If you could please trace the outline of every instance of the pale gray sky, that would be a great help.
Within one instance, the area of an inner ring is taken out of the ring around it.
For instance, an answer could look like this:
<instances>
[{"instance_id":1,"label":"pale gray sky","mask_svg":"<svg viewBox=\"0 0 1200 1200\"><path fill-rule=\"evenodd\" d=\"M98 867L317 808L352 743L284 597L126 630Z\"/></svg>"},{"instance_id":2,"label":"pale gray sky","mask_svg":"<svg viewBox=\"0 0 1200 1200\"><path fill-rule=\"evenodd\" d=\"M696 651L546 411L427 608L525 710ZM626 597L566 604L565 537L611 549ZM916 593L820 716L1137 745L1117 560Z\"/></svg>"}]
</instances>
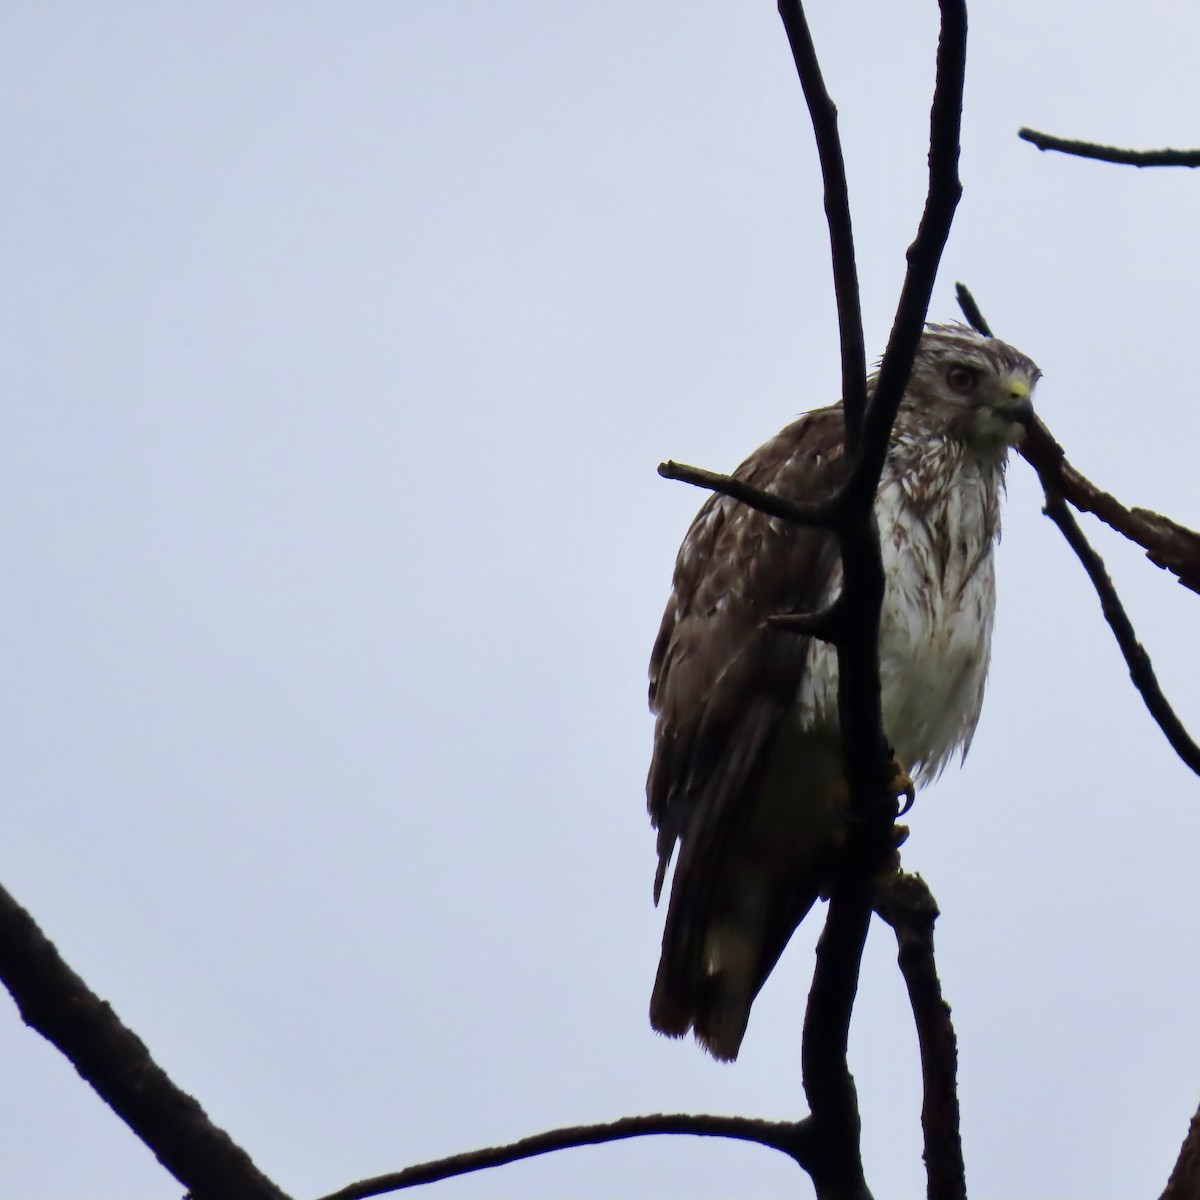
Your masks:
<instances>
[{"instance_id":1,"label":"pale gray sky","mask_svg":"<svg viewBox=\"0 0 1200 1200\"><path fill-rule=\"evenodd\" d=\"M820 184L801 94L772 2L254 3L9 4L0 18L2 369L9 417L0 462L5 808L0 877L172 1073L287 1191L310 1197L365 1175L562 1124L672 1109L797 1116L799 1025L818 922L806 924L757 1004L741 1060L731 1068L650 1032L645 1015L662 921L649 900L655 854L642 794L650 737L644 673L678 542L701 496L654 474L665 456L725 470L797 413L835 398L839 373ZM968 1177L975 1196L1105 1200L1158 1194L1200 1094L1200 917L1194 900L1200 790L1141 709L1082 572L1045 518L1030 470L1011 472L992 686L971 758L918 798L904 855L941 901L940 968L958 1025ZM1020 1L973 5L961 208L930 315L953 318L952 281L967 279L996 329L1043 366L1040 409L1082 470L1124 498L1200 526L1195 470L1196 175L1106 167L1038 153L1015 138L1019 124L1135 145L1197 144L1199 11L1167 0L1106 16L1092 4ZM870 353L881 351L921 202L936 5L814 2L812 20L847 145ZM0 1195L32 1200L169 1200L182 1190L7 1002L0 1003ZM584 1150L437 1187L440 1197L767 1196L804 1190L794 1167L763 1149L666 1139ZM888 932L872 934L852 1037L869 1178L880 1197L922 1193L915 1040ZM1102 531L1096 535L1178 711L1200 726L1195 598Z\"/></svg>"}]
</instances>

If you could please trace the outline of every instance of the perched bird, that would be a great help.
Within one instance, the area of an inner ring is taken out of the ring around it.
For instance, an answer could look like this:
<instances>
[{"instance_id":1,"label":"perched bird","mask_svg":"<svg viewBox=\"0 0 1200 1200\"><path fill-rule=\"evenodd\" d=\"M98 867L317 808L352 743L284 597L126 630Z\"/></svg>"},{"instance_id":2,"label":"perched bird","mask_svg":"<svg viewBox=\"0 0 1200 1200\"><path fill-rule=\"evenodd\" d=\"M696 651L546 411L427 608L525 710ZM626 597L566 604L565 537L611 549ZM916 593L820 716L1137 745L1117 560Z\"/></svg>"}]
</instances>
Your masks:
<instances>
[{"instance_id":1,"label":"perched bird","mask_svg":"<svg viewBox=\"0 0 1200 1200\"><path fill-rule=\"evenodd\" d=\"M846 830L848 792L840 757L836 649L768 624L771 614L814 611L835 597L841 584L841 560L833 534L776 519L716 493L699 510L678 552L672 588L650 662L650 707L657 717L647 788L649 813L658 833L657 904L676 843L680 844L649 1015L655 1029L675 1037L690 1030L718 1060L736 1059L753 1002L793 932L829 883ZM1007 455L1032 418L1031 396L1041 371L1010 345L957 324L926 327L894 426L875 503L886 581L879 644L883 727L898 760L920 781L937 775L957 749L965 756L979 717L988 666L995 599L993 558ZM734 474L752 485L804 503L825 498L844 477L843 410L839 403L804 415L754 452Z\"/></svg>"}]
</instances>

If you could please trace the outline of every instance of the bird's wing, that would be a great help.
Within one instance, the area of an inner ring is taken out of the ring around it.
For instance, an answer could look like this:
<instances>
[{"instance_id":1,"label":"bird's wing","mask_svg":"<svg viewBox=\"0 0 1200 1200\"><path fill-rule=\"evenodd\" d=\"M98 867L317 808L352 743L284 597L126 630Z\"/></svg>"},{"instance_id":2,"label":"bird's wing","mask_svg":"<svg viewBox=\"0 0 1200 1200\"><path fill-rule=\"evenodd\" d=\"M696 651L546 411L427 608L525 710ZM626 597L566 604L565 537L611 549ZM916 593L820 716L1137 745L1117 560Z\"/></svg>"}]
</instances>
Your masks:
<instances>
[{"instance_id":1,"label":"bird's wing","mask_svg":"<svg viewBox=\"0 0 1200 1200\"><path fill-rule=\"evenodd\" d=\"M654 750L647 782L648 807L658 838L660 861L655 884L656 902L674 846L700 807L714 808L744 792L778 721L797 696L809 639L767 627L765 618L774 613L810 611L824 601L837 558L836 543L828 532L780 521L716 493L708 498L690 527L677 557L672 591L651 656L649 706L657 715ZM843 420L840 405L808 413L758 449L734 472L735 478L798 502L813 502L827 497L843 478Z\"/></svg>"},{"instance_id":2,"label":"bird's wing","mask_svg":"<svg viewBox=\"0 0 1200 1200\"><path fill-rule=\"evenodd\" d=\"M837 562L836 540L827 532L777 520L723 496L712 496L695 519L679 552L673 589L651 659L650 703L657 716L654 752L647 785L649 809L658 833L659 864L654 887L657 901L676 841L682 842L664 933L662 958L651 1013L655 1028L678 1036L694 1026L700 1039L719 1057L734 1058L754 996L821 886L816 869L803 870L794 890L786 878L758 881L746 875L747 819L763 820L765 795L779 795L774 773L776 735L798 698L809 639L769 626L770 614L812 610L827 601ZM837 407L814 412L792 424L751 456L734 475L758 487L804 503L828 496L843 478L843 415ZM726 940L720 928L732 908L752 909L733 921L749 927ZM735 965L713 966L713 947L724 940ZM792 821L788 794L770 820ZM776 830L782 838L804 837L803 831ZM804 759L805 769L817 766L815 753Z\"/></svg>"}]
</instances>

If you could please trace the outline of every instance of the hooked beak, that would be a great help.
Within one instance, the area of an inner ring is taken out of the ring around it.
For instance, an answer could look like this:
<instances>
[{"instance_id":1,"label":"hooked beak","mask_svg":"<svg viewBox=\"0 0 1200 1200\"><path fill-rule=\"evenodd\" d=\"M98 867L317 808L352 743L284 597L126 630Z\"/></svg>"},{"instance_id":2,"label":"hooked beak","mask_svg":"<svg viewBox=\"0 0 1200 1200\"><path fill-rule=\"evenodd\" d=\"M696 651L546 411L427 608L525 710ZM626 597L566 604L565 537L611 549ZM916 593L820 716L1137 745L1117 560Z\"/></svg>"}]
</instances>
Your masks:
<instances>
[{"instance_id":1,"label":"hooked beak","mask_svg":"<svg viewBox=\"0 0 1200 1200\"><path fill-rule=\"evenodd\" d=\"M1031 426L1035 415L1030 395L1025 395L1016 401L1012 408L1008 409L1006 413L1009 419L1027 429Z\"/></svg>"},{"instance_id":2,"label":"hooked beak","mask_svg":"<svg viewBox=\"0 0 1200 1200\"><path fill-rule=\"evenodd\" d=\"M997 406L997 410L1008 420L1027 430L1034 420L1034 412L1031 395L1033 391L1023 378L1009 378L1006 401L1002 407Z\"/></svg>"}]
</instances>

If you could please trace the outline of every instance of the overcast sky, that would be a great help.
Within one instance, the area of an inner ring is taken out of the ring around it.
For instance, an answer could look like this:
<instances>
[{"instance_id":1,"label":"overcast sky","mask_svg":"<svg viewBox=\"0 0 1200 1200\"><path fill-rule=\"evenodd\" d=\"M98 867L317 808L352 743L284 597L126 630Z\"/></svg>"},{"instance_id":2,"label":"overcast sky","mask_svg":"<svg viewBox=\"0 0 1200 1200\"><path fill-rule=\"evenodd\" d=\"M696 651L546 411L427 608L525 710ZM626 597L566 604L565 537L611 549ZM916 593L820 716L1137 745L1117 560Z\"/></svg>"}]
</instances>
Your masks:
<instances>
[{"instance_id":1,"label":"overcast sky","mask_svg":"<svg viewBox=\"0 0 1200 1200\"><path fill-rule=\"evenodd\" d=\"M817 158L783 31L770 1L264 3L8 3L0 16L0 366L7 404L0 467L4 824L0 876L74 966L281 1187L308 1198L365 1175L555 1126L665 1109L798 1116L800 1021L819 922L806 922L756 1006L740 1061L731 1067L651 1032L645 1015L661 932L643 787L651 736L644 673L679 540L701 496L654 473L667 456L725 471L799 412L836 399L839 367ZM1115 1200L1158 1195L1200 1096L1200 921L1195 888L1200 790L1143 711L1081 570L1041 511L1031 470L1011 470L991 687L970 759L918 797L903 862L925 875L940 903L939 964L958 1027L967 1175L975 1197ZM930 316L954 318L953 280L968 280L995 329L1042 365L1038 407L1079 467L1121 497L1200 527L1196 464L1197 186L1194 173L1136 171L1041 154L1015 138L1019 125L1140 146L1200 143L1199 9L1165 0L1107 18L1078 0L973 5L962 168L965 192ZM923 193L936 5L813 2L813 32L842 115L870 354L882 351ZM171 1200L183 1190L6 1001L0 1002L0 1195L28 1200ZM438 1186L439 1197L769 1196L807 1191L794 1165L762 1148L667 1138L574 1152ZM922 1194L917 1048L888 930L872 930L852 1035L869 1181L880 1199ZM1180 715L1200 727L1196 598L1103 530L1094 532Z\"/></svg>"}]
</instances>

